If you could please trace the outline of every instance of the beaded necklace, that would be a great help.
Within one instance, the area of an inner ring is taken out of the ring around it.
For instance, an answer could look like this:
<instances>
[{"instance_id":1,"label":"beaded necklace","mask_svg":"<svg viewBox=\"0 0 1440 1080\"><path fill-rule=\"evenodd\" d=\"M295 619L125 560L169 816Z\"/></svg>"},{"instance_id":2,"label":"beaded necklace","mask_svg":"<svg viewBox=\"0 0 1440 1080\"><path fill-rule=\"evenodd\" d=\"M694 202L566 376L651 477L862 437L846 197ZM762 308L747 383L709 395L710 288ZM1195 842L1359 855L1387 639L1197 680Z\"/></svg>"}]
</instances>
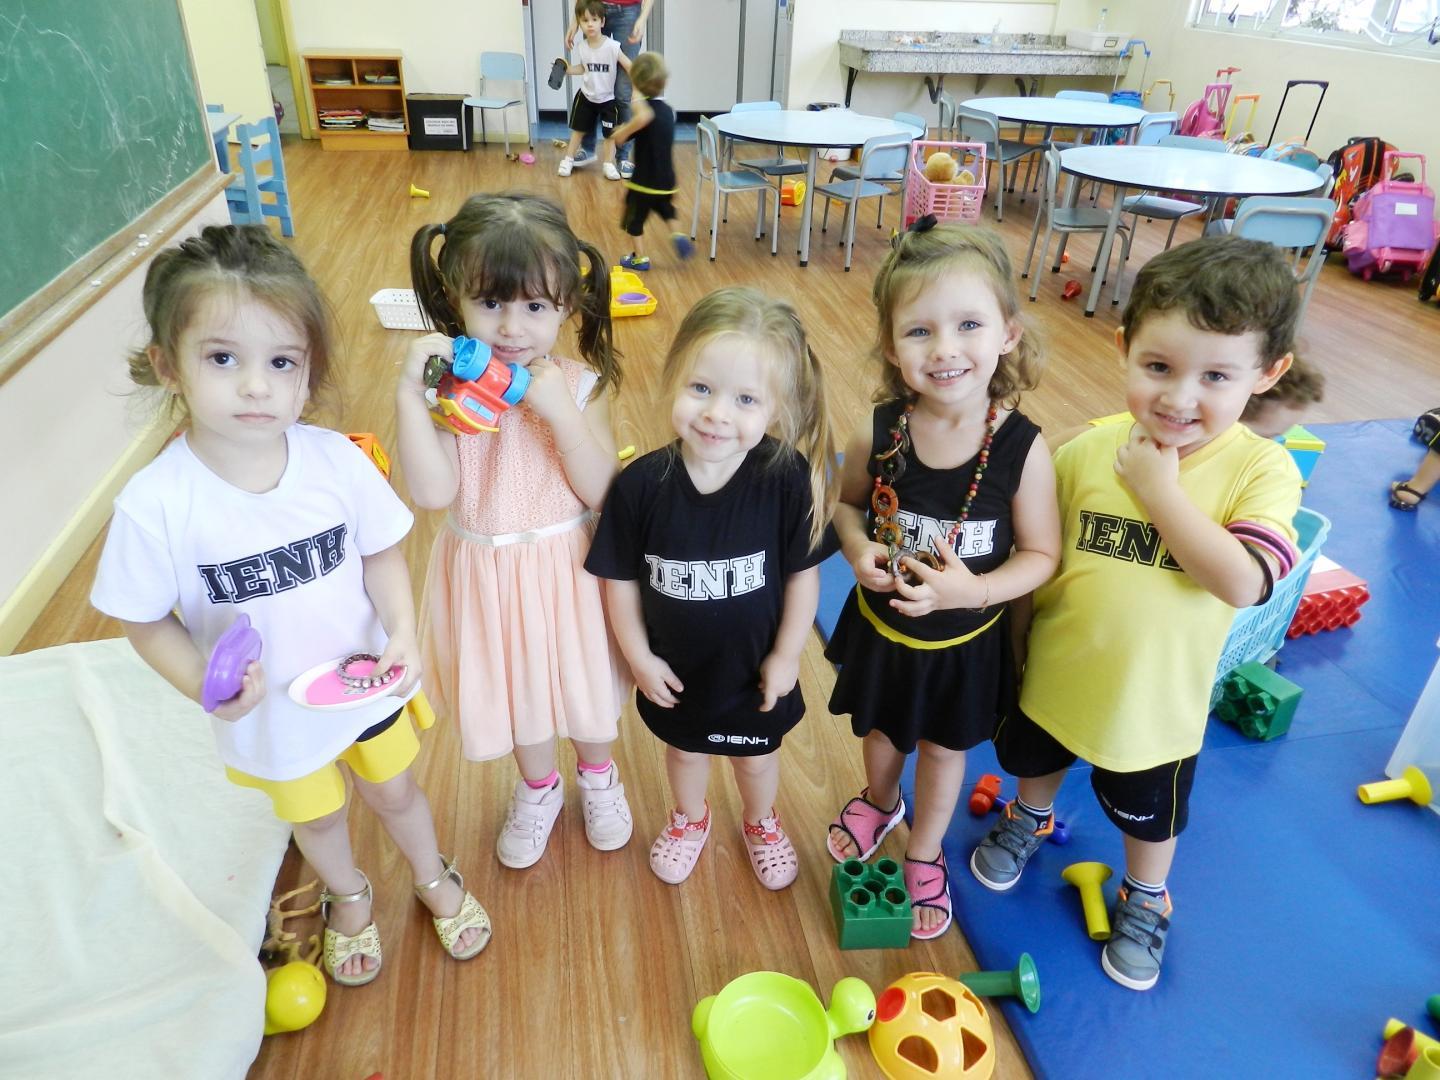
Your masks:
<instances>
[{"instance_id":1,"label":"beaded necklace","mask_svg":"<svg viewBox=\"0 0 1440 1080\"><path fill-rule=\"evenodd\" d=\"M891 430L892 443L888 449L875 455L878 471L871 497L871 506L876 518L874 540L887 548L891 575L903 576L899 559L907 557L936 569L943 569L943 564L931 551L913 551L902 548L903 530L896 518L899 510L899 500L893 486L903 475L908 454L912 445L908 427L909 417L914 408L913 400L908 403ZM998 407L992 400L987 413L985 433L978 456L977 465L956 521L948 533L947 542L952 548L963 524L967 519L986 469L997 425Z\"/></svg>"}]
</instances>

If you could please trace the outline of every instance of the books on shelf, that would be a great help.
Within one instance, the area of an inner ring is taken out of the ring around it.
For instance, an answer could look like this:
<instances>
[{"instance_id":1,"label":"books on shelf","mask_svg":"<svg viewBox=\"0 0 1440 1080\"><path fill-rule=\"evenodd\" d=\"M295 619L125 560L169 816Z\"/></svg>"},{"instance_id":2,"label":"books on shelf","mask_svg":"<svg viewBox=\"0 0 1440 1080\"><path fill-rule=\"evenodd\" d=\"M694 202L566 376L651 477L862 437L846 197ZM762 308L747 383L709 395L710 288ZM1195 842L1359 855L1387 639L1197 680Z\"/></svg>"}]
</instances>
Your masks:
<instances>
[{"instance_id":1,"label":"books on shelf","mask_svg":"<svg viewBox=\"0 0 1440 1080\"><path fill-rule=\"evenodd\" d=\"M405 122L403 116L400 112L381 111L377 110L370 113L367 119L367 126L370 130L379 131L405 133Z\"/></svg>"}]
</instances>

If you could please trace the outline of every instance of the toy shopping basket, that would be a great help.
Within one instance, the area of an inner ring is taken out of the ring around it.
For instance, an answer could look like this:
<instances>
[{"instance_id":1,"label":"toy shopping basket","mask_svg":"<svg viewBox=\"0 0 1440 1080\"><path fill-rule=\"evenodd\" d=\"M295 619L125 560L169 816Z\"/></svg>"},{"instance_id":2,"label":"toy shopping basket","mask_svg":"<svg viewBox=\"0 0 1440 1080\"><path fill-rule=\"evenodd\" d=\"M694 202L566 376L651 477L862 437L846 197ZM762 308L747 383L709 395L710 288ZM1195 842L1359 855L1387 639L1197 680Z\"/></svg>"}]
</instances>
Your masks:
<instances>
[{"instance_id":1,"label":"toy shopping basket","mask_svg":"<svg viewBox=\"0 0 1440 1080\"><path fill-rule=\"evenodd\" d=\"M984 143L916 140L912 144L908 171L904 220L906 227L924 214L933 214L939 222L975 222L979 220L986 184L986 159ZM927 178L924 172L925 162L930 155L943 150L956 160L958 168L955 182L937 183Z\"/></svg>"}]
</instances>

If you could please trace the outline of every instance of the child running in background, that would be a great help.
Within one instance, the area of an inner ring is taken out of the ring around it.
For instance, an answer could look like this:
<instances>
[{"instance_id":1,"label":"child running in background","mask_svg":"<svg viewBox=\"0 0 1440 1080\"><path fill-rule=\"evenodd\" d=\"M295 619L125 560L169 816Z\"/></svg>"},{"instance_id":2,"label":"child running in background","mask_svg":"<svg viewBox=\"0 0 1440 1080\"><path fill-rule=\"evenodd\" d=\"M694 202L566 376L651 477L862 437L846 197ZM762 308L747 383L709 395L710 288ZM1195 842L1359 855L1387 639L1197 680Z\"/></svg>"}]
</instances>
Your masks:
<instances>
[{"instance_id":1,"label":"child running in background","mask_svg":"<svg viewBox=\"0 0 1440 1080\"><path fill-rule=\"evenodd\" d=\"M882 381L873 413L846 446L835 528L858 583L845 605L825 655L841 667L830 702L831 713L851 715L854 733L862 738L866 788L847 803L831 826L827 846L835 860L869 859L905 813L899 783L906 756L917 749L914 814L903 865L914 910L913 937L930 940L944 932L953 918L948 873L941 845L963 784L966 750L990 738L1013 701L1015 676L1008 603L1047 581L1057 564L1059 537L1053 469L1038 427L1016 409L1020 393L1037 385L1041 350L1022 325L1011 264L1000 236L984 228L941 226L928 214L899 236L877 275L872 295L880 319L874 352Z\"/></svg>"},{"instance_id":2,"label":"child running in background","mask_svg":"<svg viewBox=\"0 0 1440 1080\"><path fill-rule=\"evenodd\" d=\"M1239 420L1256 433L1268 438L1276 438L1283 435L1292 427L1303 422L1304 413L1313 405L1323 400L1325 380L1321 371L1297 357L1283 375L1270 389L1249 398Z\"/></svg>"},{"instance_id":3,"label":"child running in background","mask_svg":"<svg viewBox=\"0 0 1440 1080\"><path fill-rule=\"evenodd\" d=\"M609 319L609 268L596 248L575 238L560 207L537 197L517 193L473 195L448 223L421 226L411 244L412 277L422 308L442 333L426 335L410 346L397 389L398 453L413 500L427 509L451 509L431 551L421 623L427 683L441 711L459 720L464 757L481 762L513 753L521 774L496 845L499 862L517 870L541 859L564 800L564 783L556 767L555 739L567 736L575 748L587 840L600 851L616 850L628 842L632 829L630 812L611 752L628 683L606 622L600 582L583 569L595 518L618 467L610 424L609 395L620 379ZM532 379L521 403L500 416L498 433L456 436L431 424L423 372L430 355L453 361L453 337L463 334L487 344L497 360L526 367ZM560 329L578 314L581 362L553 355ZM589 277L580 275L582 257L589 262Z\"/></svg>"},{"instance_id":4,"label":"child running in background","mask_svg":"<svg viewBox=\"0 0 1440 1080\"><path fill-rule=\"evenodd\" d=\"M618 107L615 90L618 70L631 71L631 62L617 41L604 35L605 5L601 0L577 0L574 13L583 36L572 48L566 74L581 77L581 85L574 97L569 115L570 137L567 148L557 170L559 177L568 177L574 169L576 154L586 133L593 131L598 119L603 139L603 171L607 179L618 181L621 175L615 164L615 145L613 134L618 121Z\"/></svg>"},{"instance_id":5,"label":"child running in background","mask_svg":"<svg viewBox=\"0 0 1440 1080\"><path fill-rule=\"evenodd\" d=\"M661 97L669 75L659 53L647 52L637 57L630 68L629 76L634 87L642 96L634 102L632 118L616 129L613 138L617 148L633 137L635 142L632 155L633 175L625 180L626 194L622 226L632 239L632 251L620 260L620 266L637 271L650 270L651 260L644 252L643 232L646 221L652 213L667 222L673 222L676 216L672 200L677 187L673 162L674 112ZM672 231L671 240L678 256L684 260L694 253L693 243L682 231Z\"/></svg>"},{"instance_id":6,"label":"child running in background","mask_svg":"<svg viewBox=\"0 0 1440 1080\"><path fill-rule=\"evenodd\" d=\"M1019 778L1019 793L971 858L972 873L990 890L1010 891L1054 825L1053 801L1068 768L1078 757L1092 764L1091 783L1102 808L1124 837L1126 871L1101 961L1106 974L1129 989L1146 990L1158 981L1173 910L1165 882L1183 829L1217 663L1237 607L1261 604L1297 560L1292 520L1299 503L1301 477L1284 448L1237 423L1248 400L1274 385L1289 367L1298 302L1293 276L1280 250L1267 242L1217 236L1188 243L1158 255L1139 272L1115 339L1127 371L1126 403L1134 423L1096 426L1061 447L1055 456L1064 538L1059 574L1035 594L1019 711L1002 723L994 738L1001 767Z\"/></svg>"},{"instance_id":7,"label":"child running in background","mask_svg":"<svg viewBox=\"0 0 1440 1080\"><path fill-rule=\"evenodd\" d=\"M187 697L200 702L208 658L220 635L243 613L263 639L263 657L248 666L240 693L213 709L212 726L229 780L269 795L278 817L293 823L296 845L323 880L324 966L338 984L361 985L378 977L382 959L369 879L355 867L348 832L345 763L360 794L410 864L417 895L430 911L444 948L458 960L478 955L490 938L490 920L438 849L430 809L410 770L419 746L404 702L413 692L421 671L410 579L400 544L414 520L369 459L341 434L298 422L308 402L331 383L332 343L325 301L297 259L264 226L213 227L156 256L146 275L143 297L151 341L129 359L134 382L163 388L186 428L118 497L91 599L98 609L118 619L139 656ZM293 679L327 660L367 652L378 656L375 673L395 672L401 680L395 695L324 716L291 702L286 690Z\"/></svg>"},{"instance_id":8,"label":"child running in background","mask_svg":"<svg viewBox=\"0 0 1440 1080\"><path fill-rule=\"evenodd\" d=\"M833 498L834 451L819 366L793 308L754 289L735 287L711 293L685 315L661 374L677 441L638 460L620 475L610 495L586 566L605 579L614 630L637 681L637 707L646 725L667 745L666 764L674 802L669 821L651 848L651 867L661 880L676 885L690 875L710 834L711 820L706 794L712 755L729 756L743 805L743 835L753 869L765 888L780 889L795 881L797 856L776 812L781 738L804 716L804 702L797 684L801 653L818 605L819 543Z\"/></svg>"}]
</instances>

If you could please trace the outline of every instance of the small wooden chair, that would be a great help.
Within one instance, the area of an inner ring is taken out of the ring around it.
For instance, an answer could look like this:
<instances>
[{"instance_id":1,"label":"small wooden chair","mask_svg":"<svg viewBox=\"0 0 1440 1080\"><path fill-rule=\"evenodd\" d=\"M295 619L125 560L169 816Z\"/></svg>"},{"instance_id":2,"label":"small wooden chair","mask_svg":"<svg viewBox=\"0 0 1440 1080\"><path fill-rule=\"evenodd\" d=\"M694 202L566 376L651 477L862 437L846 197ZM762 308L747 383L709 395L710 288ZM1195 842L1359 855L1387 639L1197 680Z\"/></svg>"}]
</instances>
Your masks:
<instances>
[{"instance_id":1,"label":"small wooden chair","mask_svg":"<svg viewBox=\"0 0 1440 1080\"><path fill-rule=\"evenodd\" d=\"M281 221L282 236L291 237L295 234L277 123L273 116L268 116L254 124L236 124L236 130L239 146L240 174L225 190L232 224L263 224L266 217L276 217ZM269 172L261 172L259 167L268 161L270 166Z\"/></svg>"}]
</instances>

